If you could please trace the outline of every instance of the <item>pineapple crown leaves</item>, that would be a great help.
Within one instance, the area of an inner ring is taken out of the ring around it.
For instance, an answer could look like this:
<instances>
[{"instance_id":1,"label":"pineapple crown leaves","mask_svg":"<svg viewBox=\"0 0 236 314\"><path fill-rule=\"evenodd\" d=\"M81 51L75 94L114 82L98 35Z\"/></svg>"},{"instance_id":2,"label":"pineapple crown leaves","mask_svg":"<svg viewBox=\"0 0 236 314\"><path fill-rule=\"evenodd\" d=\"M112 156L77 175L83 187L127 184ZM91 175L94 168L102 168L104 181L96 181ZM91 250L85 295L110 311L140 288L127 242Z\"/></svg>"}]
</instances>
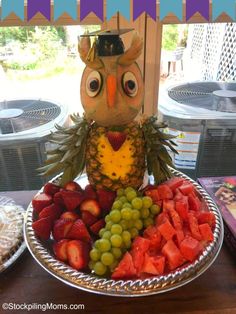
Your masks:
<instances>
[{"instance_id":1,"label":"pineapple crown leaves","mask_svg":"<svg viewBox=\"0 0 236 314\"><path fill-rule=\"evenodd\" d=\"M45 166L38 169L41 175L46 176L51 176L63 172L60 181L60 185L63 186L68 182L72 180L82 173L85 167L85 161L86 145L88 133L90 129L90 125L85 117L82 118L75 114L71 115L71 119L75 125L67 128L56 125L55 127L57 131L51 134L50 142L57 145L56 149L47 152L49 157L45 162Z\"/></svg>"},{"instance_id":2,"label":"pineapple crown leaves","mask_svg":"<svg viewBox=\"0 0 236 314\"><path fill-rule=\"evenodd\" d=\"M146 152L148 175L154 175L155 183L158 184L164 181L172 176L169 167L173 167L172 160L168 152L168 149L177 154L178 153L175 149L176 144L171 140L176 137L162 132L162 130L168 126L162 122L157 122L157 117L150 117L145 119L142 123L142 127L144 135L146 146Z\"/></svg>"}]
</instances>

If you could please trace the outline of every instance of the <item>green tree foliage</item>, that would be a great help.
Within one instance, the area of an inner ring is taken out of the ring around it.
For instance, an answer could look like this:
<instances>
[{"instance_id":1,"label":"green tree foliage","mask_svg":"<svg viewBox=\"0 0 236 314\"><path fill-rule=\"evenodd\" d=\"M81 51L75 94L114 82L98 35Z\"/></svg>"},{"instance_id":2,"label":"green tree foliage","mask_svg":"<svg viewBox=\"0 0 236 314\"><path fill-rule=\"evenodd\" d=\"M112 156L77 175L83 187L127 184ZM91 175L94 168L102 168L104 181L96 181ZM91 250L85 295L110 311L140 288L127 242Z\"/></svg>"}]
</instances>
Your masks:
<instances>
[{"instance_id":1,"label":"green tree foliage","mask_svg":"<svg viewBox=\"0 0 236 314\"><path fill-rule=\"evenodd\" d=\"M178 42L178 25L174 24L170 24L172 25L165 25L163 28L163 34L162 47L164 50L171 51L175 50L177 46Z\"/></svg>"}]
</instances>

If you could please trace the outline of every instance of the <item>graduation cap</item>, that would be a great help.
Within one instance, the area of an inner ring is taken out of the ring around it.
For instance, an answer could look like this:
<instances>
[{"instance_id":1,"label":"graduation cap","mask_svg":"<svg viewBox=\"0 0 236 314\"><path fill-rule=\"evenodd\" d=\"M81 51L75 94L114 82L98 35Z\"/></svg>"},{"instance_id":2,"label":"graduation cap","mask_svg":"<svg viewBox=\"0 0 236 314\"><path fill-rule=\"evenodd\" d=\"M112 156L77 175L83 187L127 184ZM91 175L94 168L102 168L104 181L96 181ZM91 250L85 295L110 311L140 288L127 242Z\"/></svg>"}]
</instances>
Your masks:
<instances>
[{"instance_id":1,"label":"graduation cap","mask_svg":"<svg viewBox=\"0 0 236 314\"><path fill-rule=\"evenodd\" d=\"M119 29L117 30L112 30L98 31L87 34L81 35L81 37L95 37L95 42L93 46L93 53L94 53L98 56L114 56L119 55L124 53L125 49L123 42L120 36L131 31L133 31L133 29Z\"/></svg>"}]
</instances>

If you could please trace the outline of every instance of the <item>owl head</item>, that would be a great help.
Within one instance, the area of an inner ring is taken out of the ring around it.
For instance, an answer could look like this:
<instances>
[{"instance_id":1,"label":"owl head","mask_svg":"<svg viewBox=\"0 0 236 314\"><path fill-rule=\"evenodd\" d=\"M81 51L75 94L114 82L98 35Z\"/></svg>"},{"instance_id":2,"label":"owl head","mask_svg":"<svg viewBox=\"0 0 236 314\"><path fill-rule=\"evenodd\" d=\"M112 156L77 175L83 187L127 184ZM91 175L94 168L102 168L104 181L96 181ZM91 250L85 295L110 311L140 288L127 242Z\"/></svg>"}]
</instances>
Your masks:
<instances>
[{"instance_id":1,"label":"owl head","mask_svg":"<svg viewBox=\"0 0 236 314\"><path fill-rule=\"evenodd\" d=\"M141 72L136 60L142 54L143 43L140 37L135 32L130 48L124 53L123 44L119 36L116 36L117 43L113 43L114 39L110 42L103 38L102 42L98 43L91 49L90 37L82 37L79 42L79 50L80 56L86 67L83 73L81 83L81 101L87 118L93 120L98 124L102 126L118 126L127 124L134 120L142 107L144 95L144 86Z\"/></svg>"}]
</instances>

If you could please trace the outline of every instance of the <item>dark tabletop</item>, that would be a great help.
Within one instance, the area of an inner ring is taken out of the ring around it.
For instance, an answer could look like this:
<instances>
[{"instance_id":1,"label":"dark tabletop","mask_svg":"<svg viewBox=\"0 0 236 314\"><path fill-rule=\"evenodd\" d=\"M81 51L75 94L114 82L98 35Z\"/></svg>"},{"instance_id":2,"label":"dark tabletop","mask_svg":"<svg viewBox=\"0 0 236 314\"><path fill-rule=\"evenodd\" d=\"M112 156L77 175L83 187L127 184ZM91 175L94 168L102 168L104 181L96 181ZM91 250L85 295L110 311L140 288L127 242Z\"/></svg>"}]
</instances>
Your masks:
<instances>
[{"instance_id":1,"label":"dark tabletop","mask_svg":"<svg viewBox=\"0 0 236 314\"><path fill-rule=\"evenodd\" d=\"M148 297L136 298L122 298L101 296L79 290L68 286L54 278L38 265L27 250L16 263L9 269L0 275L0 313L4 313L9 312L1 310L1 306L4 302L25 303L30 304L34 303L41 304L49 303L60 304L84 304L84 311L81 310L77 312L94 313L133 313L137 314L142 313L189 313L196 314L200 313L209 314L214 313L221 314L236 313L236 260L230 253L224 244L218 257L212 266L203 274L192 282L184 286L173 291ZM26 208L32 197L36 193L33 191L26 191L22 192L14 192L0 193L0 196L5 195L14 199L17 204L22 205ZM27 311L15 311L19 313L27 313ZM54 313L66 312L57 310ZM40 311L31 311L34 313L40 313Z\"/></svg>"}]
</instances>

